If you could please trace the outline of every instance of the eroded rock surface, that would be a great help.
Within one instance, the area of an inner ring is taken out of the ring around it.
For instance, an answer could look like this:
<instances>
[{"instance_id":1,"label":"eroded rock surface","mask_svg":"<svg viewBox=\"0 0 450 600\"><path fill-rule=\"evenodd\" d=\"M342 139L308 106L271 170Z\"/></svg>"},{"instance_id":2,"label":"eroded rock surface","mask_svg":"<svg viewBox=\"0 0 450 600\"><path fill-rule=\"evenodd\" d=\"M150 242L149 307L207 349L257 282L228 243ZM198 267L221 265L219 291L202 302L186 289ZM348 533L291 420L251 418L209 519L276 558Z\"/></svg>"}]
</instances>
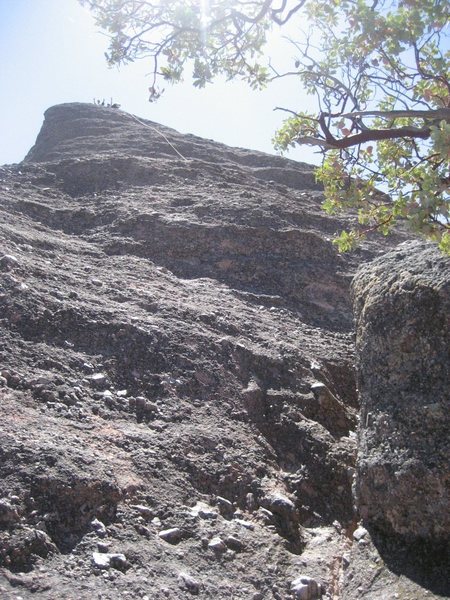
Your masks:
<instances>
[{"instance_id":1,"label":"eroded rock surface","mask_svg":"<svg viewBox=\"0 0 450 600\"><path fill-rule=\"evenodd\" d=\"M286 599L308 593L325 598L341 598L345 554L353 543L354 516L351 489L355 464L357 415L350 282L357 265L386 250L386 242L371 242L352 257L338 257L330 241L332 234L348 225L348 218L327 217L320 209L322 195L310 166L185 135L118 111L82 103L49 108L36 144L23 163L0 168L0 408L0 597L90 599L142 598Z\"/></svg>"},{"instance_id":2,"label":"eroded rock surface","mask_svg":"<svg viewBox=\"0 0 450 600\"><path fill-rule=\"evenodd\" d=\"M407 548L414 566L414 575L418 578L420 569L432 571L439 566L448 574L449 567L448 542L450 534L449 485L450 444L448 435L450 423L450 326L450 261L431 244L408 242L373 262L358 273L353 284L357 324L357 342L361 415L357 471L357 499L360 513L365 522L385 539L396 540Z\"/></svg>"}]
</instances>

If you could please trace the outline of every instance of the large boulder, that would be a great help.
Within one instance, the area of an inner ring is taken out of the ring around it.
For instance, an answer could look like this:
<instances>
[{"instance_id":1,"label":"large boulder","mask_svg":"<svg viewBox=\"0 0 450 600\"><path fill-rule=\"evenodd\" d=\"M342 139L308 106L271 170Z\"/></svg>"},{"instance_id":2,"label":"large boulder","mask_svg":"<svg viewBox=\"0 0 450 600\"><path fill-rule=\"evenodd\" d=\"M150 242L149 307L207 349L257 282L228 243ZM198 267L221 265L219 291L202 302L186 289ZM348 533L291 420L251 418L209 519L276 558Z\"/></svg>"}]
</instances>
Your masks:
<instances>
[{"instance_id":1,"label":"large boulder","mask_svg":"<svg viewBox=\"0 0 450 600\"><path fill-rule=\"evenodd\" d=\"M449 463L449 365L450 331L448 325L450 310L450 260L429 243L407 242L358 271L353 284L357 332L357 346L361 408L357 470L356 496L361 518L375 530L408 541L421 541L440 545L450 534L450 518L448 509Z\"/></svg>"}]
</instances>

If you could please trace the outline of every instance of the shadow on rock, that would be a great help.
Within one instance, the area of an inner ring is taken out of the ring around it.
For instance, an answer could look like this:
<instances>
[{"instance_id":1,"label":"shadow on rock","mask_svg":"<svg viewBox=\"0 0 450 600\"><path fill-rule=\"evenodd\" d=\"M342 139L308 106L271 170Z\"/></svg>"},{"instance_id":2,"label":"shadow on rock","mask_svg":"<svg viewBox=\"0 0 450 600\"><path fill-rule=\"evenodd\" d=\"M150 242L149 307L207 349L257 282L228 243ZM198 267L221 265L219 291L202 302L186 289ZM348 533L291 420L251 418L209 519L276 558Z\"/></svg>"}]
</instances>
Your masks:
<instances>
[{"instance_id":1,"label":"shadow on rock","mask_svg":"<svg viewBox=\"0 0 450 600\"><path fill-rule=\"evenodd\" d=\"M409 539L393 534L387 536L376 530L370 530L372 540L387 567L398 576L404 576L433 593L446 597L450 596L450 583L448 577L450 570L450 546L448 540L437 540Z\"/></svg>"}]
</instances>

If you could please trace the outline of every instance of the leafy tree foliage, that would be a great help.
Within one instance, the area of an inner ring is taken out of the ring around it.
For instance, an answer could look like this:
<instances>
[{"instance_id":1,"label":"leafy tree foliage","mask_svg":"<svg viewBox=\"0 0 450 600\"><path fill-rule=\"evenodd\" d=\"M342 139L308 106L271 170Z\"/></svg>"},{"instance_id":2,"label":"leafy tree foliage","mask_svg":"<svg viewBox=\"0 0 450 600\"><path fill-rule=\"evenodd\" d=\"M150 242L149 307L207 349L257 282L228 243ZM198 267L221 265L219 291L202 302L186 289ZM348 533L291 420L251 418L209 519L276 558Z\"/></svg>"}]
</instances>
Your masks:
<instances>
[{"instance_id":1,"label":"leafy tree foliage","mask_svg":"<svg viewBox=\"0 0 450 600\"><path fill-rule=\"evenodd\" d=\"M368 232L375 229L387 235L398 220L405 220L415 230L438 242L442 250L450 254L449 195L450 120L449 5L447 0L80 0L94 11L99 25L110 34L110 47L106 58L112 66L145 57L153 62L153 79L150 89L150 100L160 97L159 81L179 82L188 68L192 69L193 85L201 87L219 75L242 79L255 88L263 87L275 78L290 76L299 78L307 92L317 98L317 114L312 114L284 107L288 116L274 138L275 147L282 152L300 143L316 146L324 156L317 174L325 189L325 210L332 212L345 208L357 209L359 224L354 230L341 233L336 242L342 251L353 248ZM270 30L282 26L289 35L297 56L288 72L278 72L265 57L264 49Z\"/></svg>"}]
</instances>

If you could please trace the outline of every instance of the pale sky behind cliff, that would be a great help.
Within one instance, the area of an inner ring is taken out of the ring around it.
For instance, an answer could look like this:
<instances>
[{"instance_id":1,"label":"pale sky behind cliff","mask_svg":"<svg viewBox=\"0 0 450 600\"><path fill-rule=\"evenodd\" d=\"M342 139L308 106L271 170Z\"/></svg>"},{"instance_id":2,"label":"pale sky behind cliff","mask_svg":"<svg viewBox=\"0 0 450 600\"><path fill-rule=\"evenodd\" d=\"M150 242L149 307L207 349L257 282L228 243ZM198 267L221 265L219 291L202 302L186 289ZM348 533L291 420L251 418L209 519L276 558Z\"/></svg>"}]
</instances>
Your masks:
<instances>
[{"instance_id":1,"label":"pale sky behind cliff","mask_svg":"<svg viewBox=\"0 0 450 600\"><path fill-rule=\"evenodd\" d=\"M148 103L149 65L142 61L119 68L108 68L104 56L108 44L106 36L99 31L90 12L75 0L0 0L0 164L7 164L21 161L33 144L43 121L43 113L50 106L65 102L92 102L93 98L109 100L120 103L123 110L168 126L184 133L190 133L232 145L274 153L270 139L283 117L282 113L272 111L278 105L292 109L304 109L307 102L294 78L279 80L263 92L254 92L243 83L217 82L202 90L194 89L190 82L175 86L167 86L164 96L156 103ZM303 147L289 153L288 157L309 162L318 161L311 149ZM292 62L293 52L279 41L272 45L271 54Z\"/></svg>"}]
</instances>

